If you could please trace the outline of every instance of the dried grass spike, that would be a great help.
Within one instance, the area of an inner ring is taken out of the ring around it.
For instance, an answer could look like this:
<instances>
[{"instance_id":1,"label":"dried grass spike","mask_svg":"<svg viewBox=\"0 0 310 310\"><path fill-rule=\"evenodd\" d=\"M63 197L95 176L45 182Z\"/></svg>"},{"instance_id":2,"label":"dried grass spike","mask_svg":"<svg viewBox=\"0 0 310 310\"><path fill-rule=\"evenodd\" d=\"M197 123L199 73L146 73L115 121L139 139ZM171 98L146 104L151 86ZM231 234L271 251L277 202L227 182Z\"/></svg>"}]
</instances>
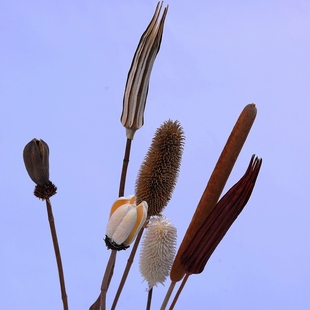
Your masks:
<instances>
[{"instance_id":1,"label":"dried grass spike","mask_svg":"<svg viewBox=\"0 0 310 310\"><path fill-rule=\"evenodd\" d=\"M157 130L155 134L150 147L140 168L136 182L135 192L136 192L137 204L145 200L148 204L148 216L160 215L163 209L168 203L171 198L178 177L180 165L182 157L184 142L185 138L183 130L179 122L177 121L168 120L161 125Z\"/></svg>"}]
</instances>

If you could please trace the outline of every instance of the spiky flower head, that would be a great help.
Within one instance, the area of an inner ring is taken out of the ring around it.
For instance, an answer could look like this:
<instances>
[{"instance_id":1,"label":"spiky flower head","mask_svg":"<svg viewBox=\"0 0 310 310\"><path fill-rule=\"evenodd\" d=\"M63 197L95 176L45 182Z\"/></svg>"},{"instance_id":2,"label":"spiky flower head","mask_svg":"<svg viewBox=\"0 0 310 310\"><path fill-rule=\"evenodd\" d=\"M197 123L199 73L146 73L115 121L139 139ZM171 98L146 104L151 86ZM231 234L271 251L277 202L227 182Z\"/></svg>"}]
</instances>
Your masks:
<instances>
[{"instance_id":1,"label":"spiky flower head","mask_svg":"<svg viewBox=\"0 0 310 310\"><path fill-rule=\"evenodd\" d=\"M165 216L160 216L158 217L151 218L145 231L140 257L139 266L141 274L148 283L149 289L155 286L159 283L163 284L169 274L176 250L176 229Z\"/></svg>"},{"instance_id":2,"label":"spiky flower head","mask_svg":"<svg viewBox=\"0 0 310 310\"><path fill-rule=\"evenodd\" d=\"M177 121L167 120L157 130L148 151L140 168L136 182L135 192L137 199L137 204L145 200L148 204L148 216L160 215L163 209L168 203L171 198L178 177L182 156L185 137L183 130L179 122Z\"/></svg>"}]
</instances>

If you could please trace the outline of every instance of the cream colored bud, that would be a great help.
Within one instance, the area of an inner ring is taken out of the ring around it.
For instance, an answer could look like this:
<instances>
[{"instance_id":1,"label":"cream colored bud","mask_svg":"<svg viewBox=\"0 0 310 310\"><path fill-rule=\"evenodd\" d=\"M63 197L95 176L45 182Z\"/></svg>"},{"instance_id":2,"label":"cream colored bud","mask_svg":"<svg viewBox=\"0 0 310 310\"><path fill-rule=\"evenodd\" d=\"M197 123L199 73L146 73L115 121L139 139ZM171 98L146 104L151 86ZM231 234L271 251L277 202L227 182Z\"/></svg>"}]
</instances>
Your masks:
<instances>
[{"instance_id":1,"label":"cream colored bud","mask_svg":"<svg viewBox=\"0 0 310 310\"><path fill-rule=\"evenodd\" d=\"M109 219L106 230L106 236L105 240L106 244L109 249L120 250L128 248L142 227L146 220L147 214L148 204L144 201L137 206L133 203L135 199L134 195L129 197L120 197L112 206Z\"/></svg>"},{"instance_id":2,"label":"cream colored bud","mask_svg":"<svg viewBox=\"0 0 310 310\"><path fill-rule=\"evenodd\" d=\"M140 255L140 260L139 265L140 271L145 280L148 282L149 288L151 288L159 283L163 284L169 274L176 251L176 229L167 218L163 216L151 218L145 230L144 237L142 244L142 249Z\"/></svg>"}]
</instances>

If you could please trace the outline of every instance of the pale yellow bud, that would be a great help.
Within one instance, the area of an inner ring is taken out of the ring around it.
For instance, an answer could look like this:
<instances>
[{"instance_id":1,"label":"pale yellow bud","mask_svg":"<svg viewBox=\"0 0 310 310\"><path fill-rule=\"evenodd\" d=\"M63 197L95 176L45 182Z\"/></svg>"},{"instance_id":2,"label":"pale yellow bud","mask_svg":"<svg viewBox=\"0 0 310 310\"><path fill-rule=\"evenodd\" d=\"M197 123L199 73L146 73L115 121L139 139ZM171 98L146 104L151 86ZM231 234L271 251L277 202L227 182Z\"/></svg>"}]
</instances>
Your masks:
<instances>
[{"instance_id":1,"label":"pale yellow bud","mask_svg":"<svg viewBox=\"0 0 310 310\"><path fill-rule=\"evenodd\" d=\"M130 196L128 197L121 197L115 201L111 208L110 217L107 225L105 241L108 248L115 250L122 250L128 248L144 224L146 220L147 216L148 204L144 201L137 206L132 202L136 201L134 196Z\"/></svg>"}]
</instances>

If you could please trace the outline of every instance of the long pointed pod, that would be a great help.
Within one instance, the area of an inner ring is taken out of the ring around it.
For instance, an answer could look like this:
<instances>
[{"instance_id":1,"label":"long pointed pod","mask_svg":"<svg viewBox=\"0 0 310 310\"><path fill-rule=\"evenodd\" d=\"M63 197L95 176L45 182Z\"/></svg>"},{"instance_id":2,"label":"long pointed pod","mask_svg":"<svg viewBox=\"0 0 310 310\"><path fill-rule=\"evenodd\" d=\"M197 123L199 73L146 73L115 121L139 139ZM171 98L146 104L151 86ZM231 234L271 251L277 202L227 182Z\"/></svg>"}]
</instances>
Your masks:
<instances>
[{"instance_id":1,"label":"long pointed pod","mask_svg":"<svg viewBox=\"0 0 310 310\"><path fill-rule=\"evenodd\" d=\"M198 205L188 228L176 256L170 275L171 280L174 282L180 281L185 274L184 268L181 265L180 257L191 242L194 235L208 216L216 204L221 194L238 156L246 139L254 121L257 113L257 110L254 104L248 104L241 113L232 131L220 156L217 162Z\"/></svg>"},{"instance_id":2,"label":"long pointed pod","mask_svg":"<svg viewBox=\"0 0 310 310\"><path fill-rule=\"evenodd\" d=\"M159 51L161 43L165 19L168 11L168 5L164 10L162 16L160 17L163 1L157 3L155 12L146 30L142 35L134 55L130 69L128 73L126 85L123 100L123 108L121 117L121 121L126 130L126 137L132 140L136 131L144 125L144 113L148 91L151 73L155 59Z\"/></svg>"},{"instance_id":3,"label":"long pointed pod","mask_svg":"<svg viewBox=\"0 0 310 310\"><path fill-rule=\"evenodd\" d=\"M181 260L181 264L186 274L172 304L172 310L185 284L188 277L192 274L197 274L203 271L207 262L216 248L231 226L240 214L250 198L252 192L262 163L262 160L253 155L251 159L248 167L245 173L242 177L219 201L213 209L202 225L193 237L192 241L183 253L180 259Z\"/></svg>"}]
</instances>

